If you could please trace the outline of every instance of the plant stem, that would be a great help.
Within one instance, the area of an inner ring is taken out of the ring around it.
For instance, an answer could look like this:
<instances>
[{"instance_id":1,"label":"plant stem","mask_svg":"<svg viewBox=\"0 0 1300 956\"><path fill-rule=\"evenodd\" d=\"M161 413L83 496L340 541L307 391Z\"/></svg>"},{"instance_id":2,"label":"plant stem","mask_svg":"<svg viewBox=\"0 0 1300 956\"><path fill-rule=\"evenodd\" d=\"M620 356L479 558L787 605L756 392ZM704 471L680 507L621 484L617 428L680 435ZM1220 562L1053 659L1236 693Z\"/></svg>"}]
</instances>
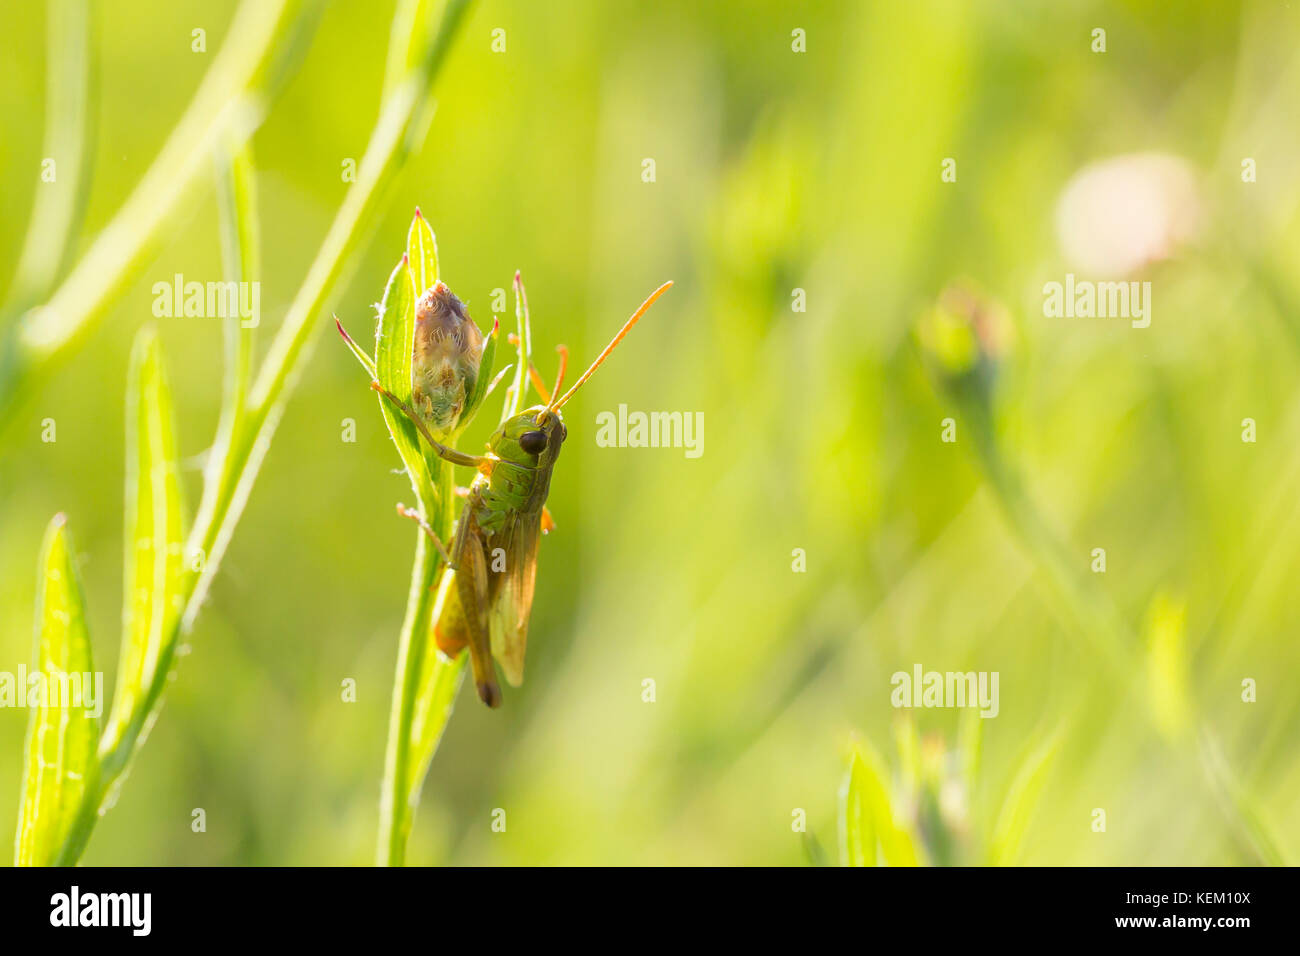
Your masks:
<instances>
[{"instance_id":1,"label":"plant stem","mask_svg":"<svg viewBox=\"0 0 1300 956\"><path fill-rule=\"evenodd\" d=\"M437 577L438 555L420 533L407 610L401 635L381 797L381 817L377 856L378 865L403 866L414 811L426 773L450 715L465 666L466 653L451 661L438 653L426 669L431 624L439 618L446 587L439 586L436 598L432 589ZM507 390L500 423L522 411L526 395L531 347L531 326L522 278L516 273L514 287L516 296L517 356L513 383ZM435 513L427 517L436 534L444 541L451 539L455 505L453 468L446 462L436 458L438 470L433 477L436 492Z\"/></svg>"},{"instance_id":2,"label":"plant stem","mask_svg":"<svg viewBox=\"0 0 1300 956\"><path fill-rule=\"evenodd\" d=\"M465 662L463 653L454 662L442 657L429 645L432 626L440 612L437 587L441 557L423 532L419 530L406 612L401 632L381 791L380 821L376 863L381 866L404 866L406 847L425 773L450 715ZM450 539L454 513L454 475L452 465L441 461L434 483L439 495L429 524L443 541ZM428 654L434 653L429 679L424 681Z\"/></svg>"},{"instance_id":3,"label":"plant stem","mask_svg":"<svg viewBox=\"0 0 1300 956\"><path fill-rule=\"evenodd\" d=\"M97 818L109 802L136 750L158 714L161 696L170 674L179 637L191 629L268 450L300 363L315 317L349 265L347 261L373 219L383 193L421 138L432 116L428 106L430 87L442 66L468 0L450 0L432 48L384 106L360 166L358 179L352 186L279 331L254 386L243 425L226 450L226 459L212 473L226 476L209 512L201 513L191 533L189 552L197 545L207 557L200 569L187 574L183 595L186 610L160 645L155 672L138 711L116 745L101 751L98 771L89 782L55 865L72 865L81 856Z\"/></svg>"},{"instance_id":4,"label":"plant stem","mask_svg":"<svg viewBox=\"0 0 1300 956\"><path fill-rule=\"evenodd\" d=\"M391 709L380 805L380 834L376 864L383 866L403 866L413 816L409 798L412 739L411 733L419 690L419 681L431 626L435 584L441 557L421 529L418 534L405 616L400 634L394 694ZM440 474L437 484L442 490L443 482ZM435 528L440 538L445 536Z\"/></svg>"},{"instance_id":5,"label":"plant stem","mask_svg":"<svg viewBox=\"0 0 1300 956\"><path fill-rule=\"evenodd\" d=\"M1045 570L1055 598L1070 610L1073 624L1101 655L1113 678L1127 690L1132 690L1140 669L1131 650L1134 645L1117 608L1086 587L1070 566L1066 550L1026 491L1018 474L1009 464L998 446L991 420L985 419L974 431L979 460L1001 506L1014 529Z\"/></svg>"},{"instance_id":6,"label":"plant stem","mask_svg":"<svg viewBox=\"0 0 1300 956\"><path fill-rule=\"evenodd\" d=\"M411 815L406 798L410 747L411 742L408 730L411 724L417 688L414 683L419 674L418 658L430 623L431 590L435 580L437 556L431 544L421 533L417 542L406 613L400 636L397 666L397 689L391 707L380 807L380 837L376 865L403 866L405 858L405 848L411 825Z\"/></svg>"}]
</instances>

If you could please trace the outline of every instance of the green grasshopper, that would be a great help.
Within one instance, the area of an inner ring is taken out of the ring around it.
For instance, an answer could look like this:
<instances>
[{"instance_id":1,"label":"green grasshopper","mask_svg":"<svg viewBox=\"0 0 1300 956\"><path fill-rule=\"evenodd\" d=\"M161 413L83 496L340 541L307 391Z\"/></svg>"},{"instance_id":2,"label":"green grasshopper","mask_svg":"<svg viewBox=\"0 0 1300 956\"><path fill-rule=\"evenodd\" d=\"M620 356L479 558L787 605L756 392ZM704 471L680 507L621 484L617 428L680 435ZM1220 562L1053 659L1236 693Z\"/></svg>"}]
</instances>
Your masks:
<instances>
[{"instance_id":1,"label":"green grasshopper","mask_svg":"<svg viewBox=\"0 0 1300 956\"><path fill-rule=\"evenodd\" d=\"M528 622L535 589L539 534L550 527L545 507L553 469L567 433L560 411L672 282L667 282L650 294L581 377L560 397L564 371L563 361L552 395L547 395L535 372L532 379L546 404L532 406L505 419L489 439L487 456L468 455L441 444L415 409L373 380L370 386L410 419L433 452L450 463L475 468L478 472L468 490L449 551L416 511L398 506L399 512L418 521L442 553L448 569L437 587L446 589L433 630L438 649L452 659L468 646L477 693L488 707L499 707L502 698L492 661L497 660L509 684L518 687L522 681ZM489 556L505 555L505 570L489 574ZM517 387L526 390L528 383L521 374ZM525 362L525 343L520 343L521 364ZM522 295L522 286L516 276L517 292Z\"/></svg>"}]
</instances>

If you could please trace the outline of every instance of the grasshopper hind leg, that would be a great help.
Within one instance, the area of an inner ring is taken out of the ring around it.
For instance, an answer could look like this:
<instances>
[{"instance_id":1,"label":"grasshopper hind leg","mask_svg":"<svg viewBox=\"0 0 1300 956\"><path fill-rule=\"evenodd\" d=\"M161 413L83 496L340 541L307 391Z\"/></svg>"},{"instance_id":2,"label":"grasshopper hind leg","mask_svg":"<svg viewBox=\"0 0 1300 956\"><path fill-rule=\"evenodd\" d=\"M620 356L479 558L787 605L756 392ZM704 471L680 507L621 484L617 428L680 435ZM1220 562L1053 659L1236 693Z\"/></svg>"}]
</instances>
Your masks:
<instances>
[{"instance_id":1,"label":"grasshopper hind leg","mask_svg":"<svg viewBox=\"0 0 1300 956\"><path fill-rule=\"evenodd\" d=\"M490 650L488 615L488 584L486 559L479 538L472 534L457 538L459 565L453 561L441 540L418 512L399 503L397 507L398 513L417 522L431 539L444 559L448 570L435 588L453 588L453 593L440 595L441 617L431 625L436 645L442 653L454 658L468 645L477 692L485 704L492 708L500 707L502 699Z\"/></svg>"},{"instance_id":2,"label":"grasshopper hind leg","mask_svg":"<svg viewBox=\"0 0 1300 956\"><path fill-rule=\"evenodd\" d=\"M398 502L396 508L398 515L412 520L417 523L430 539L441 555L447 567L454 569L454 564L445 546L441 540L417 509L408 507Z\"/></svg>"},{"instance_id":3,"label":"grasshopper hind leg","mask_svg":"<svg viewBox=\"0 0 1300 956\"><path fill-rule=\"evenodd\" d=\"M488 614L488 588L487 565L481 542L476 536L470 535L465 541L461 556L461 568L456 577L458 593L468 626L468 643L475 683L480 699L491 708L500 707L502 695L496 679L495 668L490 649Z\"/></svg>"}]
</instances>

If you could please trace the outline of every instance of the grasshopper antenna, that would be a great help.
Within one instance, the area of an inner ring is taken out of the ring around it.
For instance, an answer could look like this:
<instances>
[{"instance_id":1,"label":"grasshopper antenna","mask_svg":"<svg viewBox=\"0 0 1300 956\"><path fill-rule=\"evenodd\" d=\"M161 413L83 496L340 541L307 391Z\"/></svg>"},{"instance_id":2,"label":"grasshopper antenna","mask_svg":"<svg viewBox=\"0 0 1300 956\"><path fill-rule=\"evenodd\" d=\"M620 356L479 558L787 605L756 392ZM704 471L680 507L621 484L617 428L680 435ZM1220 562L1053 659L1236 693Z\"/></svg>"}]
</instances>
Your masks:
<instances>
[{"instance_id":1,"label":"grasshopper antenna","mask_svg":"<svg viewBox=\"0 0 1300 956\"><path fill-rule=\"evenodd\" d=\"M562 386L567 368L569 355L567 346L562 344L556 346L556 350L560 355L560 361L555 386L552 393L558 395Z\"/></svg>"},{"instance_id":2,"label":"grasshopper antenna","mask_svg":"<svg viewBox=\"0 0 1300 956\"><path fill-rule=\"evenodd\" d=\"M642 303L586 371L563 396L553 401L546 406L539 420L544 419L546 415L561 408L594 373L631 329L644 315L659 297L663 295L674 283L670 280L659 287Z\"/></svg>"},{"instance_id":3,"label":"grasshopper antenna","mask_svg":"<svg viewBox=\"0 0 1300 956\"><path fill-rule=\"evenodd\" d=\"M556 350L560 357L559 367L556 382L554 389L548 390L535 366L529 365L529 375L544 404L549 404L553 395L558 394L563 383L568 361L568 351L567 346L561 344L556 346ZM511 334L510 338L513 343L517 342L517 337Z\"/></svg>"}]
</instances>

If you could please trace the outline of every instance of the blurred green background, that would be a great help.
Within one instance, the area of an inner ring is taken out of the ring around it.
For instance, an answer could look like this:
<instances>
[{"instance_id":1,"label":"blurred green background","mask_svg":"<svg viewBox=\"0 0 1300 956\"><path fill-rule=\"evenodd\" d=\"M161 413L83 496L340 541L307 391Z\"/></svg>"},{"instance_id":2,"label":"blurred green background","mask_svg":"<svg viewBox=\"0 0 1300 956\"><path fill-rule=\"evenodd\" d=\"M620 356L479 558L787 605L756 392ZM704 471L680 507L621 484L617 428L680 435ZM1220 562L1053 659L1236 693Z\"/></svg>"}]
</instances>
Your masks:
<instances>
[{"instance_id":1,"label":"blurred green background","mask_svg":"<svg viewBox=\"0 0 1300 956\"><path fill-rule=\"evenodd\" d=\"M1255 863L1261 826L1288 862L1299 855L1300 497L1300 285L1293 274L1300 248L1300 7L1276 3L630 2L478 3L472 6L438 89L439 110L341 296L337 312L363 339L417 203L438 232L443 278L487 327L493 293L522 268L544 377L561 341L583 367L639 301L665 278L678 283L565 412L570 434L550 491L558 529L542 542L526 684L491 713L464 690L424 790L408 858L416 864L794 864L837 856L837 796L852 734L877 752L893 781L895 812L939 861L982 862L1024 756L1056 730L1060 744L1030 796L1017 861L1041 864ZM314 349L148 743L83 860L90 864L368 864L373 858L390 693L414 536L392 505L411 494L363 377L320 315ZM215 202L210 189L182 204L155 256L52 375L15 398L0 443L0 670L30 660L38 542L52 513L66 511L82 558L96 657L111 688L121 609L125 382L131 336L150 316L155 280L220 278ZM263 235L263 352L346 191L340 164L361 154L377 113L392 4L330 3L301 64L254 140ZM1194 173L1199 231L1133 277L1153 282L1153 324L1044 317L1041 286L1071 272L1056 208L1067 183L1091 161L1143 151L1179 156ZM90 204L75 246L83 251L149 166L227 35L233 2L130 2L106 7L95 28L97 116ZM991 384L992 428L1088 598L1115 605L1131 636L1127 690L1083 638L1041 552L1017 530L972 451L972 427L937 384L911 336L917 317L956 279L1003 304L1016 331ZM45 96L45 10L37 3L6 5L0 51L0 263L16 263L39 180ZM192 507L220 403L219 320L160 319ZM970 770L961 711L893 709L890 674L924 668L1000 672L1000 715L983 723L979 763ZM597 448L594 416L622 403L635 410L703 411L705 451ZM16 819L26 710L0 709L0 822ZM914 734L942 778L939 840L908 748ZM1185 605L1184 623L1152 639L1152 608ZM1224 761L1216 790L1192 740L1211 740ZM461 445L473 451L486 436L488 413ZM940 421L957 417L958 442L940 442ZM193 28L207 29L208 54L190 52ZM1107 574L1088 571L1095 547L1107 549ZM194 807L207 810L207 833L190 832ZM41 442L42 419L57 420L58 442ZM1242 182L1242 158L1257 160L1257 182ZM1240 440L1245 417L1258 422L1258 442ZM507 832L491 831L493 808L507 810ZM957 182L940 180L944 158L956 158ZM357 703L340 700L344 679L357 680ZM1257 702L1241 701L1244 678L1257 680Z\"/></svg>"}]
</instances>

